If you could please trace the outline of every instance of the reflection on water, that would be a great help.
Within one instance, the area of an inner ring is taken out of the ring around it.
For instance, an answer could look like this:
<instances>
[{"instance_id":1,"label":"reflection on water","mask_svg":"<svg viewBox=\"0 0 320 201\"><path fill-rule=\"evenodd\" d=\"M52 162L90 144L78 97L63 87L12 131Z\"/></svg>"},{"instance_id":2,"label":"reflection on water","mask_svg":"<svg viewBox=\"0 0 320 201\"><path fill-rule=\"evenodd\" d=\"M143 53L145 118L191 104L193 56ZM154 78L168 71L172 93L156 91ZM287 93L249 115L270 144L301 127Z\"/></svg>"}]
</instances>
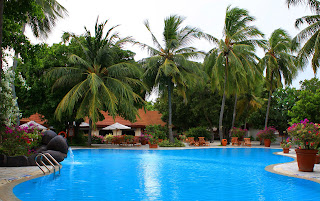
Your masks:
<instances>
[{"instance_id":1,"label":"reflection on water","mask_svg":"<svg viewBox=\"0 0 320 201\"><path fill-rule=\"evenodd\" d=\"M157 154L153 153L149 153L142 156L142 161L141 159L140 165L142 168L143 180L144 186L144 190L147 195L148 198L153 199L151 198L156 198L161 196L161 185L159 179L159 169L161 169L161 163L159 163L160 158Z\"/></svg>"}]
</instances>

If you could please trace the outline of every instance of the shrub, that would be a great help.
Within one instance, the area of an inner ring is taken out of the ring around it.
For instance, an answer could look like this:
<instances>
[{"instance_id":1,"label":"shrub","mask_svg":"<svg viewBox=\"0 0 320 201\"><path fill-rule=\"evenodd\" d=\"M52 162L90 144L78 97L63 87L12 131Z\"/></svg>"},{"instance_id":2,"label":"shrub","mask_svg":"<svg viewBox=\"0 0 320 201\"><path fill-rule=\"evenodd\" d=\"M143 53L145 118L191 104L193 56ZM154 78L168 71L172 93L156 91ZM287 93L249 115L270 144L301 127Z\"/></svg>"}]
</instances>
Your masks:
<instances>
[{"instance_id":1,"label":"shrub","mask_svg":"<svg viewBox=\"0 0 320 201\"><path fill-rule=\"evenodd\" d=\"M103 136L92 135L92 139L91 140L92 144L104 144L105 141Z\"/></svg>"},{"instance_id":2,"label":"shrub","mask_svg":"<svg viewBox=\"0 0 320 201\"><path fill-rule=\"evenodd\" d=\"M232 137L239 137L237 138L242 139L245 135L247 131L247 129L244 129L233 127L231 131Z\"/></svg>"},{"instance_id":3,"label":"shrub","mask_svg":"<svg viewBox=\"0 0 320 201\"><path fill-rule=\"evenodd\" d=\"M106 143L111 143L114 136L111 134L107 134L109 135L105 135L104 139Z\"/></svg>"},{"instance_id":4,"label":"shrub","mask_svg":"<svg viewBox=\"0 0 320 201\"><path fill-rule=\"evenodd\" d=\"M1 145L0 146L0 153L10 156L16 156L23 155L28 156L34 153L35 153L35 149L40 146L40 143L42 139L42 134L39 130L34 128L20 127L6 127L5 131L1 133L2 141Z\"/></svg>"},{"instance_id":5,"label":"shrub","mask_svg":"<svg viewBox=\"0 0 320 201\"><path fill-rule=\"evenodd\" d=\"M317 149L320 143L320 126L311 122L310 123L308 119L303 119L300 123L296 123L287 129L288 133L293 139L293 143L299 146L299 148L304 149Z\"/></svg>"},{"instance_id":6,"label":"shrub","mask_svg":"<svg viewBox=\"0 0 320 201\"><path fill-rule=\"evenodd\" d=\"M152 135L153 137L157 137L159 139L167 139L167 128L165 127L160 126L162 125L149 125L147 126L146 127L144 133L146 135Z\"/></svg>"},{"instance_id":7,"label":"shrub","mask_svg":"<svg viewBox=\"0 0 320 201\"><path fill-rule=\"evenodd\" d=\"M183 142L179 141L176 137L174 140L174 143L170 143L170 141L168 140L163 140L163 141L158 143L159 146L162 147L183 147L185 146Z\"/></svg>"},{"instance_id":8,"label":"shrub","mask_svg":"<svg viewBox=\"0 0 320 201\"><path fill-rule=\"evenodd\" d=\"M275 133L277 130L273 127L268 127L263 130L260 130L257 134L257 138L262 139L270 139L272 143L273 142L277 141L276 140L276 136Z\"/></svg>"},{"instance_id":9,"label":"shrub","mask_svg":"<svg viewBox=\"0 0 320 201\"><path fill-rule=\"evenodd\" d=\"M81 146L86 145L86 144L88 141L88 135L85 135L83 131L82 130L72 138L69 139L68 137L68 142L72 143L70 145L76 146L75 145Z\"/></svg>"},{"instance_id":10,"label":"shrub","mask_svg":"<svg viewBox=\"0 0 320 201\"><path fill-rule=\"evenodd\" d=\"M205 137L205 140L211 140L212 136L211 136L209 131L204 127L196 127L194 128L190 128L186 133L187 137L194 137L195 139L195 140L199 137Z\"/></svg>"}]
</instances>

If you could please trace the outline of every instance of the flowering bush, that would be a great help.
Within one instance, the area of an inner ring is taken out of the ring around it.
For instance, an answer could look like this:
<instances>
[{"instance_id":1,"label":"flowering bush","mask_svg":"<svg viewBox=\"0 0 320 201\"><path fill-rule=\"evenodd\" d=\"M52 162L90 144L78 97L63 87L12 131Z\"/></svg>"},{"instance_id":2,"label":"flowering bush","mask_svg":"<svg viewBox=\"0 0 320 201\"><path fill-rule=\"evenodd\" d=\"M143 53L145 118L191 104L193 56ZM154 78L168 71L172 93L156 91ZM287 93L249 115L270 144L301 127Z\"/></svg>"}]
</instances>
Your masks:
<instances>
[{"instance_id":1,"label":"flowering bush","mask_svg":"<svg viewBox=\"0 0 320 201\"><path fill-rule=\"evenodd\" d=\"M234 127L231 129L231 133L232 137L234 137L243 138L248 130L247 129L243 129Z\"/></svg>"},{"instance_id":2,"label":"flowering bush","mask_svg":"<svg viewBox=\"0 0 320 201\"><path fill-rule=\"evenodd\" d=\"M285 140L286 141L281 142L280 146L283 148L291 148L292 143L289 137Z\"/></svg>"},{"instance_id":3,"label":"flowering bush","mask_svg":"<svg viewBox=\"0 0 320 201\"><path fill-rule=\"evenodd\" d=\"M114 136L111 134L109 134L105 136L104 139L106 143L111 143Z\"/></svg>"},{"instance_id":4,"label":"flowering bush","mask_svg":"<svg viewBox=\"0 0 320 201\"><path fill-rule=\"evenodd\" d=\"M151 139L152 135L150 135L144 132L142 132L140 137L140 141L148 141L150 137Z\"/></svg>"},{"instance_id":5,"label":"flowering bush","mask_svg":"<svg viewBox=\"0 0 320 201\"><path fill-rule=\"evenodd\" d=\"M273 127L268 127L263 130L260 130L257 134L257 138L259 138L261 140L266 139L270 139L272 143L273 142L276 140L276 136L275 133L277 130Z\"/></svg>"},{"instance_id":6,"label":"flowering bush","mask_svg":"<svg viewBox=\"0 0 320 201\"><path fill-rule=\"evenodd\" d=\"M5 131L0 134L2 139L2 142L0 146L0 153L10 156L14 156L23 155L28 156L34 153L35 153L35 148L39 147L42 139L42 134L39 130L35 128L21 127L9 127L7 125Z\"/></svg>"},{"instance_id":7,"label":"flowering bush","mask_svg":"<svg viewBox=\"0 0 320 201\"><path fill-rule=\"evenodd\" d=\"M320 126L311 122L309 123L309 119L305 119L299 123L296 123L287 129L288 133L293 139L293 143L299 146L300 149L316 149L319 147L320 139L319 130L320 132Z\"/></svg>"},{"instance_id":8,"label":"flowering bush","mask_svg":"<svg viewBox=\"0 0 320 201\"><path fill-rule=\"evenodd\" d=\"M105 140L104 137L99 135L100 136L94 135L92 135L92 140L91 138L92 144L104 144Z\"/></svg>"},{"instance_id":9,"label":"flowering bush","mask_svg":"<svg viewBox=\"0 0 320 201\"><path fill-rule=\"evenodd\" d=\"M149 142L152 144L158 144L158 139L159 141L158 137L154 137L152 135L149 139Z\"/></svg>"},{"instance_id":10,"label":"flowering bush","mask_svg":"<svg viewBox=\"0 0 320 201\"><path fill-rule=\"evenodd\" d=\"M166 127L162 127L161 125L147 125L144 131L145 136L146 135L150 135L156 137L160 139L166 139L167 137L167 132Z\"/></svg>"},{"instance_id":11,"label":"flowering bush","mask_svg":"<svg viewBox=\"0 0 320 201\"><path fill-rule=\"evenodd\" d=\"M14 78L14 74L13 72L8 70L1 75L2 77L0 83L0 101L1 99L0 106L0 127L5 128L4 124L5 125L8 126L12 126L15 122L17 116L21 117L21 115L17 106L17 98L13 98L12 88L11 85L13 84Z\"/></svg>"}]
</instances>

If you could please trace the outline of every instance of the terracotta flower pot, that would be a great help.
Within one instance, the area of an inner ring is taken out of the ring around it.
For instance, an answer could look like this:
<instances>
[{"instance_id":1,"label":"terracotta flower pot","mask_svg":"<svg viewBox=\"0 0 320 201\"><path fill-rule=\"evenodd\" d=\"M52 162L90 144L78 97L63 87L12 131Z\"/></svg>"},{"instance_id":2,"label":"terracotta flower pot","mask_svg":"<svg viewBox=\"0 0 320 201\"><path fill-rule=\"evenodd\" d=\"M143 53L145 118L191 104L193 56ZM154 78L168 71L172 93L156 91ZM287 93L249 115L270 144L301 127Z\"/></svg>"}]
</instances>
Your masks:
<instances>
[{"instance_id":1,"label":"terracotta flower pot","mask_svg":"<svg viewBox=\"0 0 320 201\"><path fill-rule=\"evenodd\" d=\"M290 148L283 148L283 153L289 153Z\"/></svg>"},{"instance_id":2,"label":"terracotta flower pot","mask_svg":"<svg viewBox=\"0 0 320 201\"><path fill-rule=\"evenodd\" d=\"M227 139L222 139L221 144L223 145L221 146L226 146L227 144Z\"/></svg>"},{"instance_id":3,"label":"terracotta flower pot","mask_svg":"<svg viewBox=\"0 0 320 201\"><path fill-rule=\"evenodd\" d=\"M148 144L147 143L147 141L145 140L141 140L141 144L144 145Z\"/></svg>"},{"instance_id":4,"label":"terracotta flower pot","mask_svg":"<svg viewBox=\"0 0 320 201\"><path fill-rule=\"evenodd\" d=\"M320 154L317 154L316 157L315 164L319 164L320 162Z\"/></svg>"},{"instance_id":5,"label":"terracotta flower pot","mask_svg":"<svg viewBox=\"0 0 320 201\"><path fill-rule=\"evenodd\" d=\"M270 147L271 143L271 140L269 139L264 139L265 148L266 147Z\"/></svg>"},{"instance_id":6,"label":"terracotta flower pot","mask_svg":"<svg viewBox=\"0 0 320 201\"><path fill-rule=\"evenodd\" d=\"M317 150L299 149L295 149L297 157L297 161L299 169L299 171L306 172L313 172L313 170L316 158Z\"/></svg>"},{"instance_id":7,"label":"terracotta flower pot","mask_svg":"<svg viewBox=\"0 0 320 201\"><path fill-rule=\"evenodd\" d=\"M149 144L149 148L158 148L158 144Z\"/></svg>"}]
</instances>

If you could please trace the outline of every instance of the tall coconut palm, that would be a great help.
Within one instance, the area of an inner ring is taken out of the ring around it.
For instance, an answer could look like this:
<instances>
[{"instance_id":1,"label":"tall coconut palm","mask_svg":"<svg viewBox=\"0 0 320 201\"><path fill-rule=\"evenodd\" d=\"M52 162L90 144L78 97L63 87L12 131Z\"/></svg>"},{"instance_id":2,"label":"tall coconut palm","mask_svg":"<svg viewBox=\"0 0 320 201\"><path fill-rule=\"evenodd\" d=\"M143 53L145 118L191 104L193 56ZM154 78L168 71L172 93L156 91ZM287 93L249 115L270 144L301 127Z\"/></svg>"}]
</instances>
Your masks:
<instances>
[{"instance_id":1,"label":"tall coconut palm","mask_svg":"<svg viewBox=\"0 0 320 201\"><path fill-rule=\"evenodd\" d=\"M311 58L311 65L315 75L320 65L320 2L316 0L290 0L292 1L287 0L288 5L295 5L299 3L304 3L310 6L311 10L315 12L315 15L305 16L297 19L295 23L296 28L300 28L303 24L308 26L302 30L294 37L293 41L297 44L303 44L303 47L299 50L297 58L299 66L304 66Z\"/></svg>"},{"instance_id":2,"label":"tall coconut palm","mask_svg":"<svg viewBox=\"0 0 320 201\"><path fill-rule=\"evenodd\" d=\"M172 115L171 100L173 88L177 88L180 94L185 97L186 88L199 80L197 75L198 75L200 71L199 64L188 59L198 57L200 53L193 47L189 46L193 40L201 37L205 37L208 35L201 33L198 29L189 27L182 27L182 25L184 18L176 15L172 15L164 20L164 25L163 38L164 44L162 45L152 32L148 21L145 21L145 26L150 33L155 47L139 43L143 48L148 50L150 57L143 59L143 65L145 69L144 78L147 84L152 88L156 88L163 93L167 92L168 96L168 106L169 118L168 122L169 134L169 140L173 143L172 122Z\"/></svg>"},{"instance_id":3,"label":"tall coconut palm","mask_svg":"<svg viewBox=\"0 0 320 201\"><path fill-rule=\"evenodd\" d=\"M133 87L138 85L142 87L143 83L139 80L142 74L141 69L133 63L127 62L118 63L114 64L113 60L114 52L113 48L121 45L130 40L129 38L120 39L117 33L113 33L116 26L110 28L104 36L103 31L107 21L98 25L98 19L95 26L95 35L91 37L91 33L85 28L86 32L84 36L84 43L76 36L72 34L73 38L77 40L82 47L83 57L75 55L70 55L70 62L75 65L71 67L57 67L48 72L48 77L57 78L54 87L71 85L72 89L66 94L59 104L55 113L58 119L66 112L72 113L76 109L76 119L88 117L90 126L88 144L91 145L91 130L96 127L96 122L102 119L100 111L107 111L110 115L114 117L118 114L131 121L135 120L137 113L137 108L133 105L138 102L143 102L142 98L134 92Z\"/></svg>"},{"instance_id":4,"label":"tall coconut palm","mask_svg":"<svg viewBox=\"0 0 320 201\"><path fill-rule=\"evenodd\" d=\"M319 0L286 0L286 2L288 5L289 8L292 4L293 5L305 4L309 6L311 10L319 13L320 11L320 4Z\"/></svg>"},{"instance_id":5,"label":"tall coconut palm","mask_svg":"<svg viewBox=\"0 0 320 201\"><path fill-rule=\"evenodd\" d=\"M267 128L270 105L272 94L275 89L282 86L282 80L283 78L286 85L290 84L297 73L297 68L294 62L296 58L292 54L291 49L292 41L290 37L286 31L282 29L276 29L271 35L265 47L265 56L261 59L259 63L266 71L266 78L267 88L269 92L268 103L265 121L265 128Z\"/></svg>"},{"instance_id":6,"label":"tall coconut palm","mask_svg":"<svg viewBox=\"0 0 320 201\"><path fill-rule=\"evenodd\" d=\"M223 136L223 123L222 125L226 95L231 94L235 92L239 92L240 85L235 85L235 83L245 80L247 73L253 73L253 69L255 68L254 61L257 58L254 53L255 49L255 45L261 45L264 43L261 39L264 35L254 26L250 26L249 24L256 19L248 14L248 10L237 8L232 8L228 6L226 13L224 30L223 31L224 39L219 41L218 47L211 50L205 61L206 68L212 68L211 73L212 85L220 90L223 94L220 113L219 124L219 136L221 140Z\"/></svg>"}]
</instances>

